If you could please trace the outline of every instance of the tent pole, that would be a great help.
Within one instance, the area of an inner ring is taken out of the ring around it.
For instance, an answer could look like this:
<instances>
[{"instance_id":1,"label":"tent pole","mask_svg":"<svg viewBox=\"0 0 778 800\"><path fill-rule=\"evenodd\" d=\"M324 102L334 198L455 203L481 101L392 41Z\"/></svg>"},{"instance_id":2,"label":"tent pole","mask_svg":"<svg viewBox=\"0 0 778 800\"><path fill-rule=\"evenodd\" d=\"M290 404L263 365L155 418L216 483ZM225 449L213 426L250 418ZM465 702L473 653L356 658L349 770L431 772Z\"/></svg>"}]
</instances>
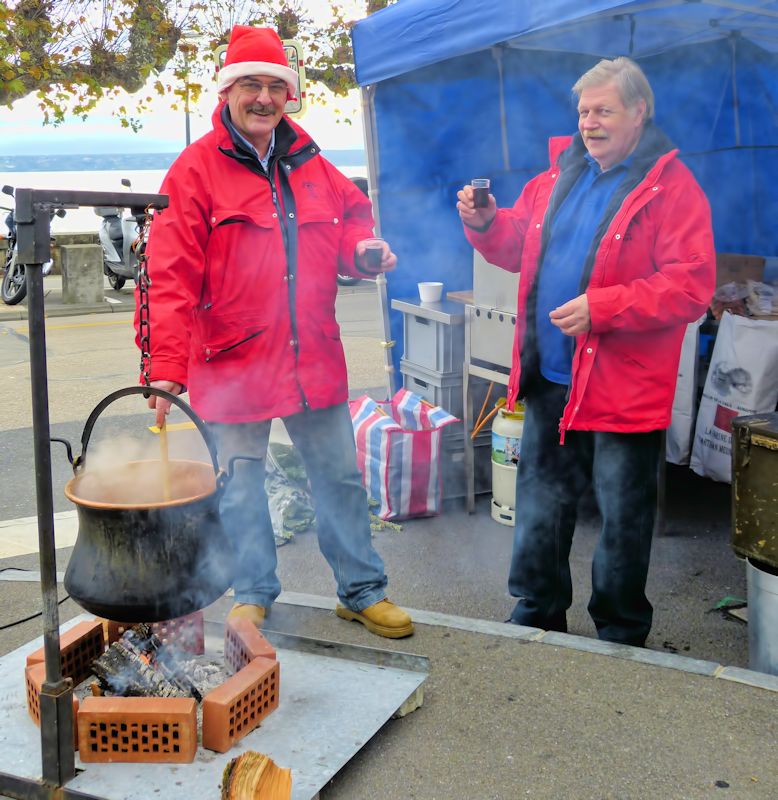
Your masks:
<instances>
[{"instance_id":1,"label":"tent pole","mask_svg":"<svg viewBox=\"0 0 778 800\"><path fill-rule=\"evenodd\" d=\"M493 57L496 62L498 71L499 100L501 139L502 146L503 164L505 171L510 171L510 162L508 141L507 134L507 127L504 86L503 59L503 48L496 46L491 48Z\"/></svg>"},{"instance_id":2,"label":"tent pole","mask_svg":"<svg viewBox=\"0 0 778 800\"><path fill-rule=\"evenodd\" d=\"M375 86L366 86L361 88L361 99L365 146L367 159L369 194L372 204L376 235L381 236L379 189L380 164L379 159L377 130L375 116L374 100ZM389 395L393 396L398 388L393 356L393 350L395 343L392 339L386 276L382 273L376 277L376 284L383 335L382 346L384 354L384 367Z\"/></svg>"},{"instance_id":3,"label":"tent pole","mask_svg":"<svg viewBox=\"0 0 778 800\"><path fill-rule=\"evenodd\" d=\"M735 142L736 146L741 146L741 134L739 114L739 102L737 78L737 45L738 33L734 31L730 34L731 68L733 104L733 114L735 130Z\"/></svg>"}]
</instances>

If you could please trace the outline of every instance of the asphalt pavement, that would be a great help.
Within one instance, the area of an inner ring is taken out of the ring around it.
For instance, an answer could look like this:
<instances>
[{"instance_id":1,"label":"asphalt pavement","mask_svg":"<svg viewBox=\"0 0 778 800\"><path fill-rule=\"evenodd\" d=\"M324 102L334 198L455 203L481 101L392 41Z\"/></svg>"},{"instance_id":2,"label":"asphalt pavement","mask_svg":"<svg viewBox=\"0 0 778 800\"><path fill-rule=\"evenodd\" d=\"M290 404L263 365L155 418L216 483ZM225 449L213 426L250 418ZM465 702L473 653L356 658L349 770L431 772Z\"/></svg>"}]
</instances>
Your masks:
<instances>
[{"instance_id":1,"label":"asphalt pavement","mask_svg":"<svg viewBox=\"0 0 778 800\"><path fill-rule=\"evenodd\" d=\"M570 560L575 588L567 635L518 628L504 623L512 604L505 585L513 530L490 519L487 495L479 497L472 516L454 499L439 517L403 522L400 530L377 530L374 541L386 564L391 599L414 610L418 632L410 639L395 642L377 639L355 623L346 623L334 616L334 582L312 532L299 534L277 552L284 593L268 617L269 628L318 638L427 655L432 663L422 707L404 718L389 721L320 794L326 800L512 798L523 797L581 800L664 798L778 798L778 678L749 671L747 624L722 609L746 597L745 568L729 547L730 487L697 477L686 468L668 465L666 528L654 541L648 593L655 610L654 627L646 649L604 645L597 640L587 612L591 560L599 520L589 498L584 498ZM128 314L118 314L115 326L98 326L87 308L61 311L70 321L51 321L52 429L78 441L86 407L114 384L126 381L136 357L132 348ZM0 308L0 331L7 355L0 364L11 421L0 427L0 447L4 454L0 478L0 510L13 530L21 530L15 519L34 515L29 421L25 414L22 318ZM376 296L369 284L339 296L339 315L351 376L351 392L383 391ZM41 610L40 588L35 581L4 581L0 571L0 655L26 645L42 631L40 618L17 622ZM69 470L63 458L54 457L57 529L73 528L72 512L60 492ZM114 430L129 431L149 424L145 413L124 407L110 418ZM0 570L38 570L35 549L0 559ZM225 597L206 611L207 618L222 622L231 601ZM61 314L54 288L46 298L47 317ZM63 621L82 612L70 599L59 608ZM63 571L72 548L57 549L58 568ZM171 780L185 780L186 767L178 766ZM102 361L95 340L105 343Z\"/></svg>"}]
</instances>

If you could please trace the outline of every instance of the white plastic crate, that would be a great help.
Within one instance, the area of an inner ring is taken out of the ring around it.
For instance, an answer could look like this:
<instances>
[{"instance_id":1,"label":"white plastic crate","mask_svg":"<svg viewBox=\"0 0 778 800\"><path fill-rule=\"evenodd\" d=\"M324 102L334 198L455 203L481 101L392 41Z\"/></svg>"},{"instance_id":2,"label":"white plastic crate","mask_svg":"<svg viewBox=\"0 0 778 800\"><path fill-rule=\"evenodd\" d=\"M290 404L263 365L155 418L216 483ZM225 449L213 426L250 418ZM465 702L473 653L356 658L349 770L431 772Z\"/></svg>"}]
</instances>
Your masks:
<instances>
[{"instance_id":1,"label":"white plastic crate","mask_svg":"<svg viewBox=\"0 0 778 800\"><path fill-rule=\"evenodd\" d=\"M401 373L403 377L403 386L419 395L432 404L440 406L461 420L464 412L463 378L462 373L438 373L418 366L403 359L401 363ZM488 390L489 381L481 378L470 376L470 394L472 401L474 423L480 411ZM500 395L505 393L504 387L494 386L487 411L492 407ZM444 436L450 436L453 430L462 430L461 424L447 426L444 430Z\"/></svg>"},{"instance_id":2,"label":"white plastic crate","mask_svg":"<svg viewBox=\"0 0 778 800\"><path fill-rule=\"evenodd\" d=\"M403 377L403 384L405 388L417 394L429 402L442 408L461 419L463 410L463 376L461 371L457 373L439 373L403 359L400 366Z\"/></svg>"},{"instance_id":3,"label":"white plastic crate","mask_svg":"<svg viewBox=\"0 0 778 800\"><path fill-rule=\"evenodd\" d=\"M462 325L453 326L418 315L404 314L404 358L408 361L424 368L441 373L445 373L462 370L464 359L464 329Z\"/></svg>"},{"instance_id":4,"label":"white plastic crate","mask_svg":"<svg viewBox=\"0 0 778 800\"><path fill-rule=\"evenodd\" d=\"M464 310L462 305L448 301L426 305L417 301L405 300L392 300L392 308L403 312L403 340L404 344L403 359L413 365L442 375L454 372L462 373L464 358Z\"/></svg>"}]
</instances>

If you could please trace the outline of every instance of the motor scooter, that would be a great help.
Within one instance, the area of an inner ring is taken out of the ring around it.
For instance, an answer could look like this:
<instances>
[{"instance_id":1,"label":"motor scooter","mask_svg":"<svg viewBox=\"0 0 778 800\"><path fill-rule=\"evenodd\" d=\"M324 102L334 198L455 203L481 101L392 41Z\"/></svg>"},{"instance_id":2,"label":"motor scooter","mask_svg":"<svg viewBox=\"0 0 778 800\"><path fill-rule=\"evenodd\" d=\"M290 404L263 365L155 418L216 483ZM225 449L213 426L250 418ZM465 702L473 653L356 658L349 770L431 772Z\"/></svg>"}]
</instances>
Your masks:
<instances>
[{"instance_id":1,"label":"motor scooter","mask_svg":"<svg viewBox=\"0 0 778 800\"><path fill-rule=\"evenodd\" d=\"M145 220L144 211L134 214L129 210L125 216L124 209L117 207L106 207L96 206L93 211L103 219L98 234L103 253L103 270L112 288L118 291L125 285L127 279L132 279L136 284L138 280L138 255L136 251L139 235ZM131 181L125 178L121 180L122 185L131 190Z\"/></svg>"},{"instance_id":2,"label":"motor scooter","mask_svg":"<svg viewBox=\"0 0 778 800\"><path fill-rule=\"evenodd\" d=\"M14 209L0 206L2 210L9 212L5 219L5 224L8 228L7 243L0 294L4 303L8 305L15 305L22 301L26 296L28 289L25 266L18 261L18 253L15 216ZM42 273L44 277L50 274L53 264L53 260L49 260L42 265ZM55 209L50 215L64 217L65 209ZM13 196L14 191L13 187L3 186L3 193Z\"/></svg>"}]
</instances>

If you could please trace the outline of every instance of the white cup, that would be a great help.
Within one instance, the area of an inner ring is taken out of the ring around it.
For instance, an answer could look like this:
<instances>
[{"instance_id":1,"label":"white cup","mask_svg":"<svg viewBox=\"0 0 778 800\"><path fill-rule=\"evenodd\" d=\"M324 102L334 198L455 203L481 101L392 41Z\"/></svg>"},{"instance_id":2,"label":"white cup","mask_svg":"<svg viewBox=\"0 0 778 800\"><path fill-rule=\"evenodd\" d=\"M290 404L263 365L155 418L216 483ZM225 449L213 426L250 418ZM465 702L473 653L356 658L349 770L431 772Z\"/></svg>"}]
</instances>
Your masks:
<instances>
[{"instance_id":1,"label":"white cup","mask_svg":"<svg viewBox=\"0 0 778 800\"><path fill-rule=\"evenodd\" d=\"M443 282L419 282L418 287L420 299L422 303L435 303L440 302L442 296Z\"/></svg>"}]
</instances>

